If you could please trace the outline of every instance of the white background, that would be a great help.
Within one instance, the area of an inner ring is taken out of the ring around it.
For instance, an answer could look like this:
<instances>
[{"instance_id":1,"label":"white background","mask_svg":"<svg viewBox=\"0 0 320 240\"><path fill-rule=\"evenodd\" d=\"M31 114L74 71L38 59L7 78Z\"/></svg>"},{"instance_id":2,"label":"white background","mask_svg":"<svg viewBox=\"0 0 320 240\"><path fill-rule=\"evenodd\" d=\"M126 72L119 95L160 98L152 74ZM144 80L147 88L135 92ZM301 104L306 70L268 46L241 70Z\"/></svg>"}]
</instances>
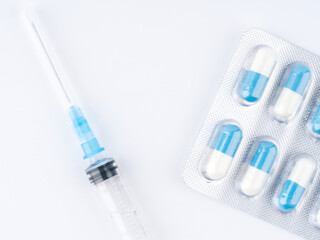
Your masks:
<instances>
[{"instance_id":1,"label":"white background","mask_svg":"<svg viewBox=\"0 0 320 240\"><path fill-rule=\"evenodd\" d=\"M100 0L52 0L36 1L0 0L0 149L0 240L34 240L98 240L115 239L111 227L111 222L100 209L95 193L91 188L84 171L86 164L82 159L82 153L57 90L53 86L54 77L40 49L18 14L25 7L34 8L47 40L58 55L78 99L90 122L107 148L109 154L117 160L125 180L144 215L150 231L159 240L263 239L299 239L292 235L243 213L225 206L186 187L182 179L182 170L209 107L242 33L253 27L258 27L314 52L320 55L320 36L319 32L320 10L318 1L218 1L164 0L160 1Z\"/></svg>"}]
</instances>

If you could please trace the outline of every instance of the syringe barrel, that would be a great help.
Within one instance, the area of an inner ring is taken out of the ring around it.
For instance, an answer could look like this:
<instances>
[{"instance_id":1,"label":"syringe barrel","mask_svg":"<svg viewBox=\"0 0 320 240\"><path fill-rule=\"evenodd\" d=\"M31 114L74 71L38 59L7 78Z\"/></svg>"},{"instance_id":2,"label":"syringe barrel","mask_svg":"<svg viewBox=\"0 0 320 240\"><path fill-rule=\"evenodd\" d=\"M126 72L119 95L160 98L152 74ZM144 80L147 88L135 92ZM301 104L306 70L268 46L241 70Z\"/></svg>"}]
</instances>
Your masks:
<instances>
[{"instance_id":1,"label":"syringe barrel","mask_svg":"<svg viewBox=\"0 0 320 240\"><path fill-rule=\"evenodd\" d=\"M94 184L94 186L101 196L112 218L116 225L123 240L149 240L147 234L132 200L125 187L115 164L114 160L99 167L98 171L91 171L91 173L87 172L89 176L90 181Z\"/></svg>"}]
</instances>

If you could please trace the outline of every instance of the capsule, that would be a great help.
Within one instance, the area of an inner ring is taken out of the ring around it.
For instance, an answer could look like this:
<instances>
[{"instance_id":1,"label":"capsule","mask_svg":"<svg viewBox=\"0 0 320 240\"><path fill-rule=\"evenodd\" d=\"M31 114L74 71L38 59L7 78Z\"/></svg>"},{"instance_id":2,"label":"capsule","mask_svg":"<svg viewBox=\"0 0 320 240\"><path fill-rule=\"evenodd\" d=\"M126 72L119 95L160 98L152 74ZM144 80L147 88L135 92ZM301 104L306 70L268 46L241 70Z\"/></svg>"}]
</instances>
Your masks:
<instances>
[{"instance_id":1,"label":"capsule","mask_svg":"<svg viewBox=\"0 0 320 240\"><path fill-rule=\"evenodd\" d=\"M201 168L202 175L209 180L218 180L223 178L226 174L230 166L234 156L237 150L242 138L242 132L238 126L231 124L223 125L217 128L215 132L212 136L207 146L207 149L204 155L203 161L203 165Z\"/></svg>"},{"instance_id":2,"label":"capsule","mask_svg":"<svg viewBox=\"0 0 320 240\"><path fill-rule=\"evenodd\" d=\"M319 139L320 135L320 105L318 104L317 103L315 112L311 120L312 121L308 123L308 127L310 131L311 130L312 135Z\"/></svg>"},{"instance_id":3,"label":"capsule","mask_svg":"<svg viewBox=\"0 0 320 240\"><path fill-rule=\"evenodd\" d=\"M272 167L277 156L278 151L277 146L273 143L269 141L262 141L259 145L246 171L241 180L240 185L240 189L243 194L249 197L255 196L262 190L266 183L268 179L270 171Z\"/></svg>"},{"instance_id":4,"label":"capsule","mask_svg":"<svg viewBox=\"0 0 320 240\"><path fill-rule=\"evenodd\" d=\"M273 110L273 114L276 120L282 122L286 122L290 120L295 115L299 108L301 104L309 83L311 77L311 73L309 68L305 64L299 63L293 63L288 66L283 75L282 80L284 84L278 97L274 105Z\"/></svg>"},{"instance_id":5,"label":"capsule","mask_svg":"<svg viewBox=\"0 0 320 240\"><path fill-rule=\"evenodd\" d=\"M304 156L297 159L287 179L282 188L281 192L278 197L278 207L281 212L288 213L294 210L297 206L302 198L304 193L311 183L315 175L316 165L313 159L309 157Z\"/></svg>"},{"instance_id":6,"label":"capsule","mask_svg":"<svg viewBox=\"0 0 320 240\"><path fill-rule=\"evenodd\" d=\"M236 87L237 91L238 98L242 104L246 105L250 105L255 103L261 98L269 78L272 73L277 60L276 52L271 48L267 46L259 46L253 49L253 50L245 62L244 66L242 68L241 72L238 86Z\"/></svg>"}]
</instances>

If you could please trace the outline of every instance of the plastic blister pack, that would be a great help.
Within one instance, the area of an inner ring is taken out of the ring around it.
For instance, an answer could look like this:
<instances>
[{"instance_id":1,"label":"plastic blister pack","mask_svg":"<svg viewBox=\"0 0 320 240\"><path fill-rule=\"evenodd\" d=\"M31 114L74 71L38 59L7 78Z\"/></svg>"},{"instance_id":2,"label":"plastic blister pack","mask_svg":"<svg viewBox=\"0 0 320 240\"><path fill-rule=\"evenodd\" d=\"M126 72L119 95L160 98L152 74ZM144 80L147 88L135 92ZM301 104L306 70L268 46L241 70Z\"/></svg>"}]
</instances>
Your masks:
<instances>
[{"instance_id":1,"label":"plastic blister pack","mask_svg":"<svg viewBox=\"0 0 320 240\"><path fill-rule=\"evenodd\" d=\"M184 170L184 179L187 185L193 189L273 224L290 232L309 239L320 239L320 197L318 197L320 176L319 172L320 144L320 57L312 53L260 30L254 28L243 35L212 104L189 157Z\"/></svg>"}]
</instances>

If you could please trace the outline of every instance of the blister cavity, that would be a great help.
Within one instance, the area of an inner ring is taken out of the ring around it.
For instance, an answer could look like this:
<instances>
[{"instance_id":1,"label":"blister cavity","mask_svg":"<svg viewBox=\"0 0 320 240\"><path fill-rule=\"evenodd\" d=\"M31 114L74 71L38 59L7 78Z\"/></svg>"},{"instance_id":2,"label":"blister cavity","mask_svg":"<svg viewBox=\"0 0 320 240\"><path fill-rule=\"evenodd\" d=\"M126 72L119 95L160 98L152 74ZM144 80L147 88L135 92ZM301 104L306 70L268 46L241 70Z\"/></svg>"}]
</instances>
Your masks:
<instances>
[{"instance_id":1,"label":"blister cavity","mask_svg":"<svg viewBox=\"0 0 320 240\"><path fill-rule=\"evenodd\" d=\"M243 170L241 171L241 175L238 181L237 181L240 192L244 195L248 197L253 197L257 195L265 188L268 181L271 176L272 176L271 171L274 167L278 154L278 148L274 140L268 137L259 137L254 143L244 163Z\"/></svg>"},{"instance_id":2,"label":"blister cavity","mask_svg":"<svg viewBox=\"0 0 320 240\"><path fill-rule=\"evenodd\" d=\"M266 86L275 66L277 59L276 53L271 47L267 46L257 46L249 53L240 71L234 90L234 96L236 100L240 103L244 105L250 105L254 104L259 101L262 96Z\"/></svg>"},{"instance_id":3,"label":"blister cavity","mask_svg":"<svg viewBox=\"0 0 320 240\"><path fill-rule=\"evenodd\" d=\"M285 70L281 80L281 84L279 87L278 93L273 104L272 109L273 115L276 120L280 122L287 122L292 119L300 108L302 102L308 89L309 84L311 77L311 72L309 68L306 64L302 63L293 63L288 65Z\"/></svg>"},{"instance_id":4,"label":"blister cavity","mask_svg":"<svg viewBox=\"0 0 320 240\"><path fill-rule=\"evenodd\" d=\"M318 98L314 105L313 109L310 115L307 125L307 129L309 133L312 136L316 139L320 139L320 98Z\"/></svg>"},{"instance_id":5,"label":"blister cavity","mask_svg":"<svg viewBox=\"0 0 320 240\"><path fill-rule=\"evenodd\" d=\"M228 121L219 124L215 129L205 149L200 165L200 170L203 176L210 181L219 180L225 177L228 171L242 139L242 131L236 123Z\"/></svg>"},{"instance_id":6,"label":"blister cavity","mask_svg":"<svg viewBox=\"0 0 320 240\"><path fill-rule=\"evenodd\" d=\"M275 195L275 203L279 210L284 213L289 213L297 209L298 205L300 205L310 185L313 181L316 171L316 163L314 159L310 155L304 154L296 156L288 166L285 171L283 179L279 185L278 189Z\"/></svg>"}]
</instances>

